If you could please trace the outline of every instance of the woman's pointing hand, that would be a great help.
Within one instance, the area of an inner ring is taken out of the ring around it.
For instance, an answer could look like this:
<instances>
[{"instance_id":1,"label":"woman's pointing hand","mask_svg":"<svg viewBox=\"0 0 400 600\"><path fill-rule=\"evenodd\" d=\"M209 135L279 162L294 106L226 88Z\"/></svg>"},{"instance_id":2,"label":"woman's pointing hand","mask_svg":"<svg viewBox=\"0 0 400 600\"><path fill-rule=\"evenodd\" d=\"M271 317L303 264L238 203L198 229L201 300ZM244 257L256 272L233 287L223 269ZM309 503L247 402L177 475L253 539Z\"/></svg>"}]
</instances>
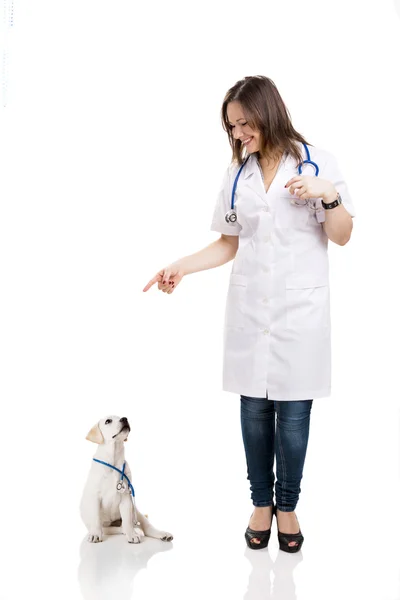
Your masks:
<instances>
[{"instance_id":1,"label":"woman's pointing hand","mask_svg":"<svg viewBox=\"0 0 400 600\"><path fill-rule=\"evenodd\" d=\"M177 286L183 278L184 274L183 270L179 263L173 263L165 267L158 272L147 284L143 290L145 292L149 290L154 284L158 283L158 289L168 294L172 293Z\"/></svg>"}]
</instances>

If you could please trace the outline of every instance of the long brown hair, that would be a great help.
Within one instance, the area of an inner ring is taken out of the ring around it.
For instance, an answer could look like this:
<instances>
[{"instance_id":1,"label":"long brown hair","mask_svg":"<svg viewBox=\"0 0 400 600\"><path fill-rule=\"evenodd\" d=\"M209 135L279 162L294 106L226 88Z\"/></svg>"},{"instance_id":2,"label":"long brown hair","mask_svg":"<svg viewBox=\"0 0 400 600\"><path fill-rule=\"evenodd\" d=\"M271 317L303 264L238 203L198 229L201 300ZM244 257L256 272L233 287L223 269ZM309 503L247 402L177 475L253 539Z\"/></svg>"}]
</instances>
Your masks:
<instances>
[{"instance_id":1,"label":"long brown hair","mask_svg":"<svg viewBox=\"0 0 400 600\"><path fill-rule=\"evenodd\" d=\"M227 114L227 107L230 102L236 101L241 104L246 120L252 129L260 131L260 148L259 155L264 156L273 156L280 152L287 152L300 162L302 161L302 155L295 142L308 143L302 135L295 130L292 124L290 114L272 80L264 76L249 76L240 80L226 92L221 111L221 117L223 128L227 133L232 150L232 162L236 161L240 166L244 161L244 148L240 140L235 140L230 126Z\"/></svg>"}]
</instances>

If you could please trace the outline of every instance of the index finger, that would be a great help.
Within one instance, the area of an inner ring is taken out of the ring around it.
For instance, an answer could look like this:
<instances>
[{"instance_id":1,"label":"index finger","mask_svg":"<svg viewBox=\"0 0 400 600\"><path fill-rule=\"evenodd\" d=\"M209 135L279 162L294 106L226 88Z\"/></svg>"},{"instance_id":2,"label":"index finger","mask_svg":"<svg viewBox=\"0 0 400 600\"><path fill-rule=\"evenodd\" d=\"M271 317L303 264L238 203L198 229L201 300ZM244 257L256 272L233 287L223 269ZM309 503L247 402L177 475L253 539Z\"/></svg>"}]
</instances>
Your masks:
<instances>
[{"instance_id":1,"label":"index finger","mask_svg":"<svg viewBox=\"0 0 400 600\"><path fill-rule=\"evenodd\" d=\"M143 290L143 292L145 292L149 289L156 283L161 280L161 276L162 275L158 274L150 280Z\"/></svg>"},{"instance_id":2,"label":"index finger","mask_svg":"<svg viewBox=\"0 0 400 600\"><path fill-rule=\"evenodd\" d=\"M302 176L300 175L299 175L292 178L286 183L285 188L289 186L293 183L302 180Z\"/></svg>"}]
</instances>

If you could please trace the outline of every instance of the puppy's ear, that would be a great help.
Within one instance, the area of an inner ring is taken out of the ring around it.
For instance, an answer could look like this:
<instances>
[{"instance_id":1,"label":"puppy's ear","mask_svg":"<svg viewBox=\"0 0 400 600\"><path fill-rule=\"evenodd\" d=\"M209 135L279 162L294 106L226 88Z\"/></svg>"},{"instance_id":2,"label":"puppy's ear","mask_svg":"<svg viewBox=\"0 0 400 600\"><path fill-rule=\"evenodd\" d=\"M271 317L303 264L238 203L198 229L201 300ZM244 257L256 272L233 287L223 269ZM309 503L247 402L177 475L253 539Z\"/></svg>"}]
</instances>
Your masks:
<instances>
[{"instance_id":1,"label":"puppy's ear","mask_svg":"<svg viewBox=\"0 0 400 600\"><path fill-rule=\"evenodd\" d=\"M86 439L90 441L98 444L102 444L104 442L104 438L102 434L100 429L99 424L95 424L89 432L86 437Z\"/></svg>"}]
</instances>

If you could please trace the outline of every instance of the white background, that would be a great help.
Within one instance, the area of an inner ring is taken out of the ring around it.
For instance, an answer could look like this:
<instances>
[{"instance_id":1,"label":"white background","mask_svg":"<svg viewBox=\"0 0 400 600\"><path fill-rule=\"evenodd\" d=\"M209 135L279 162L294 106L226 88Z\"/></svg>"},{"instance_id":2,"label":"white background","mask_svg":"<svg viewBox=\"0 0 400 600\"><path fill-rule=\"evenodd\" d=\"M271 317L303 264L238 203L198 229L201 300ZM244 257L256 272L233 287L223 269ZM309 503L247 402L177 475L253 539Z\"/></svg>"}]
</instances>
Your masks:
<instances>
[{"instance_id":1,"label":"white background","mask_svg":"<svg viewBox=\"0 0 400 600\"><path fill-rule=\"evenodd\" d=\"M400 9L392 0L279 1L132 2L15 0L13 27L9 26L10 1L4 3L5 18L1 29L3 68L0 143L0 358L2 494L1 499L3 563L0 598L10 600L39 594L41 598L187 598L306 600L322 598L400 600L399 466L400 462L398 268L400 89L399 83ZM291 114L294 126L309 142L335 153L348 184L357 211L351 240L344 248L329 243L333 340L333 392L331 398L314 400L309 445L297 514L306 539L300 557L279 553L274 529L268 551L253 552L246 548L243 535L252 510L240 429L238 396L222 392L222 329L228 278L232 264L186 277L172 295L142 288L163 265L203 248L219 236L209 230L219 185L230 159L230 148L220 122L220 108L226 91L242 76L264 74L275 82ZM108 413L128 417L133 428L126 446L139 508L159 527L174 532L173 544L156 543L133 547L120 536L89 546L77 507L96 447L84 439L91 426Z\"/></svg>"}]
</instances>

